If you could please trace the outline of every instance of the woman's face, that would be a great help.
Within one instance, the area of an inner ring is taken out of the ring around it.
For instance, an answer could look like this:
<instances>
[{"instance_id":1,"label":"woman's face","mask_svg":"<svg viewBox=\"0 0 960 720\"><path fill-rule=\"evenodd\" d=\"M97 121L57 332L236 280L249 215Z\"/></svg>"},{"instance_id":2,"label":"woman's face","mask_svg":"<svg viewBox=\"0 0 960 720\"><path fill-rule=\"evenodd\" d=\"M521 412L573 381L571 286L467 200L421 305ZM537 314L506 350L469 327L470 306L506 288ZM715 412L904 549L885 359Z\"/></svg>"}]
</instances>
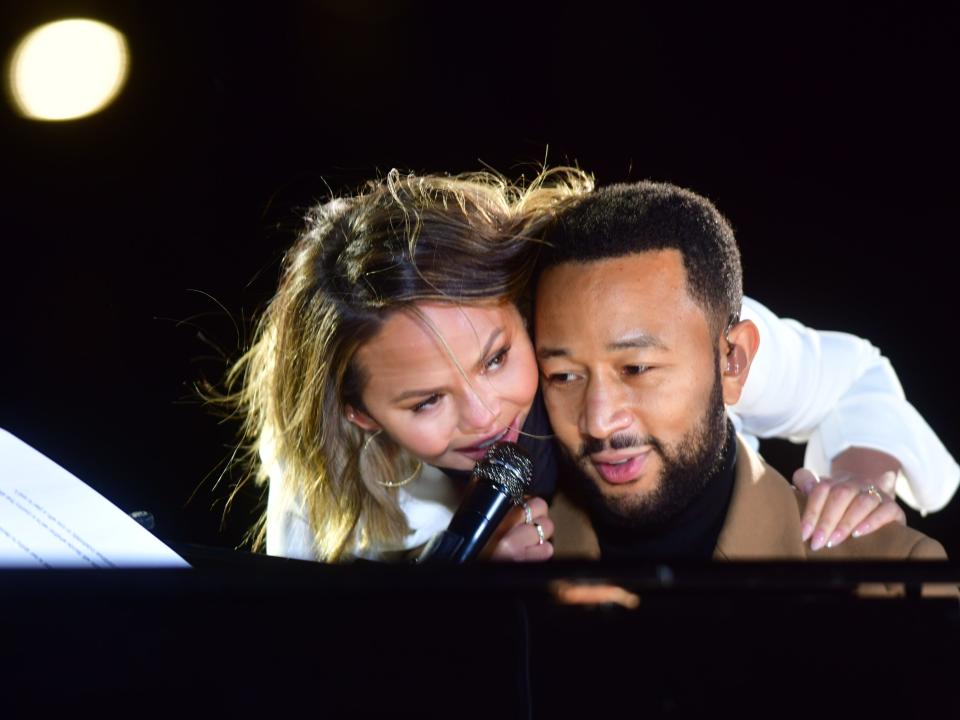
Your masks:
<instances>
[{"instance_id":1,"label":"woman's face","mask_svg":"<svg viewBox=\"0 0 960 720\"><path fill-rule=\"evenodd\" d=\"M379 429L424 462L444 468L470 470L492 443L501 440L515 442L537 391L538 372L532 346L518 310L511 302L471 305L421 303L416 306L427 321L409 312L394 313L385 323L378 335L361 347L355 358L369 379L361 396L366 412L347 406L347 418L368 432Z\"/></svg>"}]
</instances>

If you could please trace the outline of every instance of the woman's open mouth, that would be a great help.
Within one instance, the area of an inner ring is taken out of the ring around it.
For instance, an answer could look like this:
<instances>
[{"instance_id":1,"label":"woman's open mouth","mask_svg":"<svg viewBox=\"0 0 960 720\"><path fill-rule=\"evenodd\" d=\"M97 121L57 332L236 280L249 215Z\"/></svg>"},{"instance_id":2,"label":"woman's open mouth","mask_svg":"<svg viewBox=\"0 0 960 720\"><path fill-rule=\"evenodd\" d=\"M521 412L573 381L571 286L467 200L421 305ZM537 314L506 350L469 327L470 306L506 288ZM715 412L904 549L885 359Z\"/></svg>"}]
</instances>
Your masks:
<instances>
[{"instance_id":1,"label":"woman's open mouth","mask_svg":"<svg viewBox=\"0 0 960 720\"><path fill-rule=\"evenodd\" d=\"M486 438L480 442L468 447L458 449L457 452L461 453L475 462L483 458L490 447L499 442L516 442L519 437L519 415L514 418L508 427Z\"/></svg>"}]
</instances>

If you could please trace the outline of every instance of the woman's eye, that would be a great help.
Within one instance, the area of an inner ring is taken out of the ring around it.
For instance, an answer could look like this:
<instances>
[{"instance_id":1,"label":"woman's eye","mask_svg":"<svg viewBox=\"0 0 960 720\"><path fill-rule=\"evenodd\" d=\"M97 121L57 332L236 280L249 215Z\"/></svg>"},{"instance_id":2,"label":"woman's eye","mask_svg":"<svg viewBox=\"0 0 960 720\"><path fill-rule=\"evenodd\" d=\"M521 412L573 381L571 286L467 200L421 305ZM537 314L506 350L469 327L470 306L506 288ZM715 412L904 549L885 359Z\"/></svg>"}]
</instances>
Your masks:
<instances>
[{"instance_id":1,"label":"woman's eye","mask_svg":"<svg viewBox=\"0 0 960 720\"><path fill-rule=\"evenodd\" d=\"M440 401L440 394L433 394L424 400L418 403L410 409L414 412L417 413L434 406Z\"/></svg>"},{"instance_id":2,"label":"woman's eye","mask_svg":"<svg viewBox=\"0 0 960 720\"><path fill-rule=\"evenodd\" d=\"M502 349L488 361L485 367L488 370L493 370L498 368L503 365L505 361L510 348L507 346Z\"/></svg>"}]
</instances>

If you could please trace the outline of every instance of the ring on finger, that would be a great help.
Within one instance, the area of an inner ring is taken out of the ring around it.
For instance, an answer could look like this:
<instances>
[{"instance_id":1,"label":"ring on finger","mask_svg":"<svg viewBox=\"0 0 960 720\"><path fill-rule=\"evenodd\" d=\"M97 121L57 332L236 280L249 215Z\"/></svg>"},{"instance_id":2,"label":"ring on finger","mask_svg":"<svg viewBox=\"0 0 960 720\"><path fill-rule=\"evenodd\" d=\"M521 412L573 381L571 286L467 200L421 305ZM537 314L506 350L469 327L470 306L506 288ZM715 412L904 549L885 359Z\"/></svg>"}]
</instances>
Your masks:
<instances>
[{"instance_id":1,"label":"ring on finger","mask_svg":"<svg viewBox=\"0 0 960 720\"><path fill-rule=\"evenodd\" d=\"M881 493L875 484L871 484L862 490L863 493L870 495L876 498L879 502L883 502L883 497Z\"/></svg>"},{"instance_id":2,"label":"ring on finger","mask_svg":"<svg viewBox=\"0 0 960 720\"><path fill-rule=\"evenodd\" d=\"M543 545L545 541L545 536L544 532L540 523L534 521L533 525L537 533L538 537L538 545Z\"/></svg>"},{"instance_id":3,"label":"ring on finger","mask_svg":"<svg viewBox=\"0 0 960 720\"><path fill-rule=\"evenodd\" d=\"M524 516L524 523L529 525L533 523L533 515L531 507L528 503L524 502L522 505Z\"/></svg>"}]
</instances>

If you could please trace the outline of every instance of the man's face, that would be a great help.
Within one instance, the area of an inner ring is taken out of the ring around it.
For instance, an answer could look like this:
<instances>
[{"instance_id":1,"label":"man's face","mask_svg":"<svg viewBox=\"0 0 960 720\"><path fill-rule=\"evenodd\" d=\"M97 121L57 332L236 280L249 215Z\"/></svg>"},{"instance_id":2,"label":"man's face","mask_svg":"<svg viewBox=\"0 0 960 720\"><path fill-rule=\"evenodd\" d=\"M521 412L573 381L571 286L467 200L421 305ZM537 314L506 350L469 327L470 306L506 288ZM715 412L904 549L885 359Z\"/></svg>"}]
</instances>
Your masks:
<instances>
[{"instance_id":1,"label":"man's face","mask_svg":"<svg viewBox=\"0 0 960 720\"><path fill-rule=\"evenodd\" d=\"M544 380L544 397L555 435L589 480L584 489L594 508L610 523L630 527L653 527L670 519L699 493L719 458L726 432L717 343L703 309L688 295L681 254L673 249L585 263L565 263L545 271L537 289L535 329L537 355Z\"/></svg>"}]
</instances>

